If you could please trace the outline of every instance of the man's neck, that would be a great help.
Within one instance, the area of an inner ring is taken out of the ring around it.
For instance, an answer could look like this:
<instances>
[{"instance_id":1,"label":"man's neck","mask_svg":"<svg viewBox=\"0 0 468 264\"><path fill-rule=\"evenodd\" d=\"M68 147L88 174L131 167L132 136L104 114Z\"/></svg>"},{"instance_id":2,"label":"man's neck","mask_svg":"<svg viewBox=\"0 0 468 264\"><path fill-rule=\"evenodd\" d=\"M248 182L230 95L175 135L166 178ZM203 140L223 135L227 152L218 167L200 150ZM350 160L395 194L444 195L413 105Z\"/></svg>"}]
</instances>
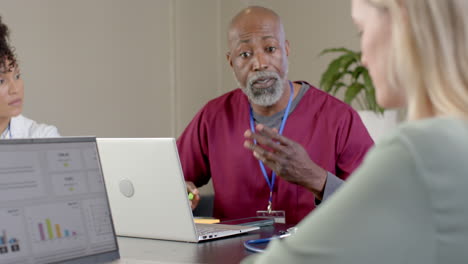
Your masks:
<instances>
[{"instance_id":1,"label":"man's neck","mask_svg":"<svg viewBox=\"0 0 468 264\"><path fill-rule=\"evenodd\" d=\"M289 83L287 81L284 88L285 90L282 96L278 102L273 105L269 106L262 106L251 103L252 108L254 112L260 115L265 116L271 116L281 111L285 110L288 104L290 96L290 92ZM293 93L294 91L293 99L296 97L300 89L301 85L299 84L293 83Z\"/></svg>"},{"instance_id":2,"label":"man's neck","mask_svg":"<svg viewBox=\"0 0 468 264\"><path fill-rule=\"evenodd\" d=\"M9 117L1 117L0 120L0 134L3 133L8 126L8 125L10 122L11 118Z\"/></svg>"}]
</instances>

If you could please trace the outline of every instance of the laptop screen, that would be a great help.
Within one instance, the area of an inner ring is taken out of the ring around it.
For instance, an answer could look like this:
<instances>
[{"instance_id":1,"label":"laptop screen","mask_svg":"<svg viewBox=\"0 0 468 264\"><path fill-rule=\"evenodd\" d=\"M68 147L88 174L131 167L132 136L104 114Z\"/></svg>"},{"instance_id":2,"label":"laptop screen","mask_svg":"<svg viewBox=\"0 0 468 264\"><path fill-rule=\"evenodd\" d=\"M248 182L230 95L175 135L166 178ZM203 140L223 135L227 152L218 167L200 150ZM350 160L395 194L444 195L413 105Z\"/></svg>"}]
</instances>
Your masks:
<instances>
[{"instance_id":1,"label":"laptop screen","mask_svg":"<svg viewBox=\"0 0 468 264\"><path fill-rule=\"evenodd\" d=\"M119 258L118 248L116 240L95 139L96 138L28 139L0 140L0 263L63 263L99 263Z\"/></svg>"}]
</instances>

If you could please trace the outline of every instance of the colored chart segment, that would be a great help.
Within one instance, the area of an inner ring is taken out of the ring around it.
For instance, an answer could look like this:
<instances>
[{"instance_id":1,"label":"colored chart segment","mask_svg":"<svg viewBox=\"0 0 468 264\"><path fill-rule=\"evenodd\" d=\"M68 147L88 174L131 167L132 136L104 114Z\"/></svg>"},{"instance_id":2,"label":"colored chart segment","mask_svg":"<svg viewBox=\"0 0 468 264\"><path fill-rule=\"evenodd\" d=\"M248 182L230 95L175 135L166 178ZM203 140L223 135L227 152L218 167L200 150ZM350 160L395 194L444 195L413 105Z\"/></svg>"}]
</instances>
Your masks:
<instances>
[{"instance_id":1,"label":"colored chart segment","mask_svg":"<svg viewBox=\"0 0 468 264\"><path fill-rule=\"evenodd\" d=\"M38 225L38 229L40 240L41 241L51 240L64 238L68 238L72 236L76 236L78 232L74 231L71 231L67 229L64 229L62 234L62 228L60 224L54 224L50 218L46 218L44 222L45 222L45 226L43 222L39 222Z\"/></svg>"},{"instance_id":2,"label":"colored chart segment","mask_svg":"<svg viewBox=\"0 0 468 264\"><path fill-rule=\"evenodd\" d=\"M1 209L0 212L0 264L10 259L16 259L25 255L26 255L27 249L25 246L24 242L26 239L22 223L23 216L21 210L16 208L9 209Z\"/></svg>"},{"instance_id":3,"label":"colored chart segment","mask_svg":"<svg viewBox=\"0 0 468 264\"><path fill-rule=\"evenodd\" d=\"M9 238L6 230L2 230L0 237L0 254L6 254L10 252L16 252L20 251L19 241L17 238L13 237Z\"/></svg>"},{"instance_id":4,"label":"colored chart segment","mask_svg":"<svg viewBox=\"0 0 468 264\"><path fill-rule=\"evenodd\" d=\"M67 202L51 204L26 208L25 213L30 230L32 230L32 236L33 240L32 247L33 251L38 253L45 252L49 252L52 250L58 250L77 249L86 247L86 242L84 222L84 217L82 214L81 203L76 201Z\"/></svg>"}]
</instances>

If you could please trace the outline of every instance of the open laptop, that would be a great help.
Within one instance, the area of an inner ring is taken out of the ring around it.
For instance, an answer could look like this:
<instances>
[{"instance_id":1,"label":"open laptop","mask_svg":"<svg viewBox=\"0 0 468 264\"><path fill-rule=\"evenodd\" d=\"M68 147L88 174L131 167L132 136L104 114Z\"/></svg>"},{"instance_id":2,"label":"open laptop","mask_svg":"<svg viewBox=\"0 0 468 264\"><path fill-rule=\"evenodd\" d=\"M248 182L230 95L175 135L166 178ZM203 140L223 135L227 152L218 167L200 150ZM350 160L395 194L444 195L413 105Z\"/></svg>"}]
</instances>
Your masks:
<instances>
[{"instance_id":1,"label":"open laptop","mask_svg":"<svg viewBox=\"0 0 468 264\"><path fill-rule=\"evenodd\" d=\"M85 138L22 139L0 140L0 264L25 263L32 264L49 263L106 263L119 258L119 251L114 230L95 139L94 137Z\"/></svg>"},{"instance_id":2,"label":"open laptop","mask_svg":"<svg viewBox=\"0 0 468 264\"><path fill-rule=\"evenodd\" d=\"M101 159L117 235L191 242L195 242L248 232L258 229L258 227L211 224L195 224L189 202L184 178L179 158L175 138L97 138L98 146Z\"/></svg>"}]
</instances>

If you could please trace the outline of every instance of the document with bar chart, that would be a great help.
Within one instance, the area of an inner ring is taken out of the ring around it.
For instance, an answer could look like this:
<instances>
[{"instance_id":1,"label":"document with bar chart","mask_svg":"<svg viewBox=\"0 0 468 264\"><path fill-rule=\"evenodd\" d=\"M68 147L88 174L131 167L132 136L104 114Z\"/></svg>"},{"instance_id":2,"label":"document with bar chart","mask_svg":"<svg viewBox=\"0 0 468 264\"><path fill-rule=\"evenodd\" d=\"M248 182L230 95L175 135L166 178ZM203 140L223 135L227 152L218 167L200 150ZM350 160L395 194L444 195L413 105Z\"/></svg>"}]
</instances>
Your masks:
<instances>
[{"instance_id":1,"label":"document with bar chart","mask_svg":"<svg viewBox=\"0 0 468 264\"><path fill-rule=\"evenodd\" d=\"M1 145L0 152L0 264L27 263L50 263L85 255L92 255L117 249L113 226L102 173L95 143L74 143L64 144Z\"/></svg>"}]
</instances>

